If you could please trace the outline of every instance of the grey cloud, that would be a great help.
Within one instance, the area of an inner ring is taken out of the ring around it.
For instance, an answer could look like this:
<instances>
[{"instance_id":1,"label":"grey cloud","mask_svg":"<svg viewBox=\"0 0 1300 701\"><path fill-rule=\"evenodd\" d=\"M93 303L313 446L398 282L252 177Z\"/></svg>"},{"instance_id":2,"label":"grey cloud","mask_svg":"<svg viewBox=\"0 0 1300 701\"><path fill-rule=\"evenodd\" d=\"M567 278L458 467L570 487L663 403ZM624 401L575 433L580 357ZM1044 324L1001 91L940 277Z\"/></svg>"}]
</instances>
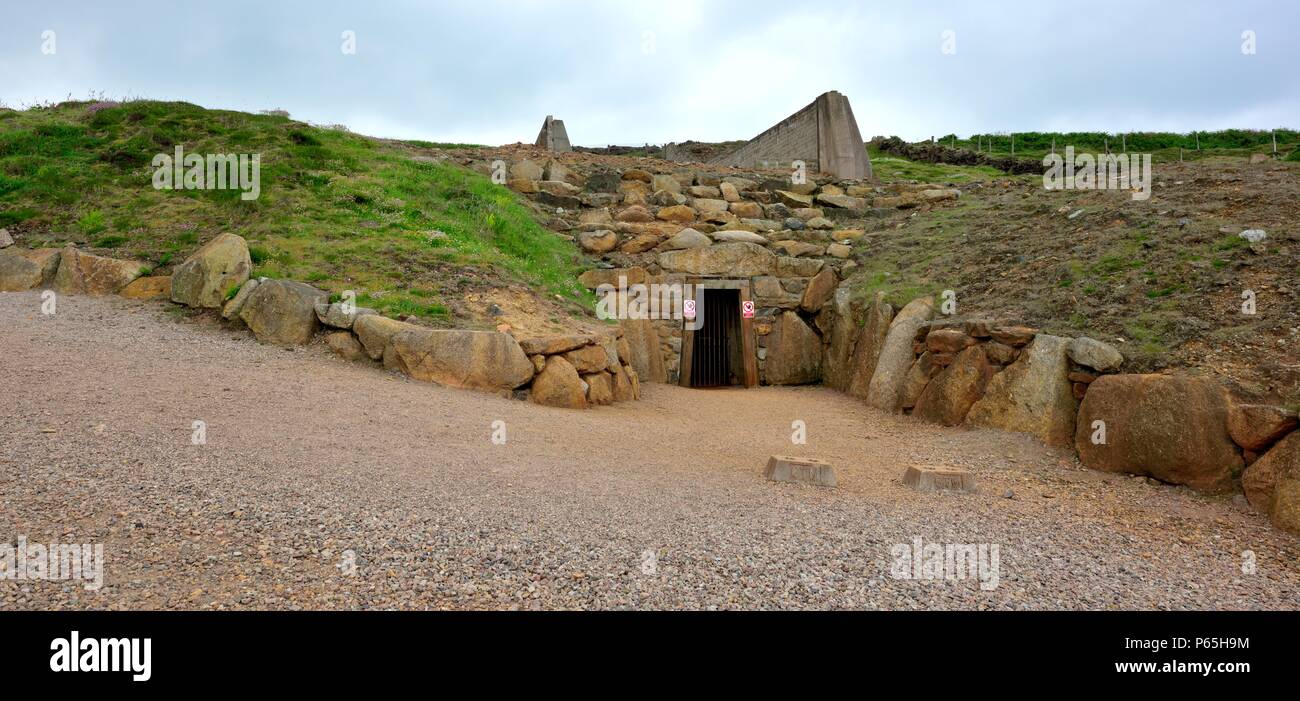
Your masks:
<instances>
[{"instance_id":1,"label":"grey cloud","mask_svg":"<svg viewBox=\"0 0 1300 701\"><path fill-rule=\"evenodd\" d=\"M1085 3L882 3L497 1L493 2L240 2L214 4L29 2L6 10L0 41L0 100L12 106L91 93L193 101L206 106L248 110L283 108L302 119L347 125L375 135L495 143L532 139L546 113L564 118L574 142L588 145L747 138L831 88L850 96L864 135L897 134L910 139L993 130L1269 128L1300 112L1298 84L1300 8L1292 2ZM358 53L347 57L339 50L344 29L357 32ZM40 54L41 31L57 31L57 55ZM1241 31L1257 32L1258 54L1241 55ZM940 52L941 32L956 32L957 53ZM651 31L654 51L642 50Z\"/></svg>"}]
</instances>

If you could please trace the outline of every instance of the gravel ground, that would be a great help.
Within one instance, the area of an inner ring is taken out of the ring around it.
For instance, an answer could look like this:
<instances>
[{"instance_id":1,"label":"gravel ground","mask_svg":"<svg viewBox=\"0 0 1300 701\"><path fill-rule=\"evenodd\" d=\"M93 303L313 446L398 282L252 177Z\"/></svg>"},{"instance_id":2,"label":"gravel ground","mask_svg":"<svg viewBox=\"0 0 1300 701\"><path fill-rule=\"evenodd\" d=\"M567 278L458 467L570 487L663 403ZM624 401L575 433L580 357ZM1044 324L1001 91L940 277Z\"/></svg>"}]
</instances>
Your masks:
<instances>
[{"instance_id":1,"label":"gravel ground","mask_svg":"<svg viewBox=\"0 0 1300 701\"><path fill-rule=\"evenodd\" d=\"M848 397L818 387L704 391L646 385L643 401L583 412L567 411L421 383L335 358L320 345L288 351L259 345L241 331L203 319L179 323L164 305L61 295L56 316L41 316L36 293L0 293L0 540L105 544L105 584L93 592L74 582L0 581L0 609L732 608L1001 609L1300 609L1300 540L1272 528L1238 499L1206 499L1181 488L1084 470L1072 459L1015 434L943 428L877 412ZM982 590L977 579L921 581L891 577L894 544L996 544L1000 553L997 588ZM816 456L837 465L841 487L831 490L765 482L760 469L771 453ZM981 491L967 495L921 494L902 485L898 477L909 464L964 466L976 474ZM807 422L807 445L791 445L791 421ZM191 444L195 420L207 422L207 444ZM506 443L492 442L495 421L505 422Z\"/></svg>"}]
</instances>

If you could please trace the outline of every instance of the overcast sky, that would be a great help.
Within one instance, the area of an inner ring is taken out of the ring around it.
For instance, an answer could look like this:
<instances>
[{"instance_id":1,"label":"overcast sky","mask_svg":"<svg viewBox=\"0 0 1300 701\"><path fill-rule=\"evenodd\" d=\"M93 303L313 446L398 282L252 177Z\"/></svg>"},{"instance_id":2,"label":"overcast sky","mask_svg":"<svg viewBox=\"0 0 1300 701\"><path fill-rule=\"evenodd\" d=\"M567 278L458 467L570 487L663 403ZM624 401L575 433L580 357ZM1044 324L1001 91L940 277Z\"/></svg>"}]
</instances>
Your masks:
<instances>
[{"instance_id":1,"label":"overcast sky","mask_svg":"<svg viewBox=\"0 0 1300 701\"><path fill-rule=\"evenodd\" d=\"M831 2L564 0L397 1L255 0L144 2L0 0L0 101L11 107L90 94L188 101L208 107L251 111L280 108L314 123L344 124L356 132L387 137L497 144L534 140L547 113L563 119L574 144L593 145L748 139L832 88L848 95L865 139L881 133L915 140L955 132L1078 130L1171 130L1300 127L1300 3L1295 0L1056 2L991 3L962 1ZM1242 53L1245 31L1255 32L1255 54ZM345 31L355 32L356 54L343 53ZM54 54L43 53L45 31L54 31ZM945 31L954 32L955 52L944 53Z\"/></svg>"}]
</instances>

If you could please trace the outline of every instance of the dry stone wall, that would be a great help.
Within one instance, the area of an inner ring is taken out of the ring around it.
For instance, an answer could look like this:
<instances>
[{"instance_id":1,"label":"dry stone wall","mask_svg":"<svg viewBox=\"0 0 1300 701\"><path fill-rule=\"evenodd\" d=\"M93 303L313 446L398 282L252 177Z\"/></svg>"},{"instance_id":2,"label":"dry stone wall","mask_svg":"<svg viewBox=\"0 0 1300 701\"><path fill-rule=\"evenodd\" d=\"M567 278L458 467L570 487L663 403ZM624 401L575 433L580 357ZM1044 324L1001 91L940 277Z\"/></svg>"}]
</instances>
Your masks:
<instances>
[{"instance_id":1,"label":"dry stone wall","mask_svg":"<svg viewBox=\"0 0 1300 701\"><path fill-rule=\"evenodd\" d=\"M928 297L911 302L896 314L880 295L859 310L845 300L843 288L837 294L826 357L827 384L861 397L878 408L945 425L965 425L1032 434L1047 444L1076 451L1082 463L1092 469L1147 477L1210 494L1241 494L1279 527L1300 534L1300 435L1295 412L1282 407L1246 403L1232 396L1216 379L1192 376L1117 374L1125 360L1118 350L1093 338L1059 338L1012 320L933 318L934 304Z\"/></svg>"},{"instance_id":2,"label":"dry stone wall","mask_svg":"<svg viewBox=\"0 0 1300 701\"><path fill-rule=\"evenodd\" d=\"M222 234L195 252L169 276L141 277L147 267L142 263L90 255L70 246L64 249L0 250L0 292L48 288L67 294L116 294L138 300L167 300L190 307L219 309L222 319L247 327L259 341L284 346L308 344L324 331L326 346L345 360L376 364L418 380L454 387L480 390L550 406L580 408L640 399L640 375L631 364L632 351L620 328L605 334L578 334L517 339L504 332L430 328L381 316L374 311L331 301L327 292L297 281L249 277L251 267L246 241L235 234Z\"/></svg>"},{"instance_id":3,"label":"dry stone wall","mask_svg":"<svg viewBox=\"0 0 1300 701\"><path fill-rule=\"evenodd\" d=\"M960 190L906 185L883 187L857 180L821 178L798 184L770 173L677 165L647 158L643 167L609 168L572 159L524 158L510 163L508 186L536 202L549 218L549 227L572 237L585 252L599 259L599 267L581 277L587 287L641 285L683 286L698 279L747 283L755 305L755 351L760 383L799 384L822 382L830 316L824 313L841 278L853 271L852 250L870 226L899 209L940 206L961 196ZM679 307L672 318L624 319L620 327L631 342L635 368L646 382L679 382L683 331ZM488 173L485 161L470 165Z\"/></svg>"}]
</instances>

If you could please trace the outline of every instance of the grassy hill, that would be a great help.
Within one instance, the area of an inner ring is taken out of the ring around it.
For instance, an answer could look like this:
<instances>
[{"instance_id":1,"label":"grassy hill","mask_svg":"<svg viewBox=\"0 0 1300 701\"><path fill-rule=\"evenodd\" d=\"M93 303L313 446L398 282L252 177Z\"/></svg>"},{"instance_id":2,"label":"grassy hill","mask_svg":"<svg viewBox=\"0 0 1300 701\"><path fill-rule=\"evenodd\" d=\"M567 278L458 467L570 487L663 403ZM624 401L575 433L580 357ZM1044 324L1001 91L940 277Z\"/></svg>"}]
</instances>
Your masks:
<instances>
[{"instance_id":1,"label":"grassy hill","mask_svg":"<svg viewBox=\"0 0 1300 701\"><path fill-rule=\"evenodd\" d=\"M100 254L145 260L164 273L204 242L222 232L238 233L249 241L257 276L294 278L334 292L355 289L361 303L394 316L413 315L438 325L465 323L457 303L468 292L525 284L559 303L565 313L584 314L592 305L576 279L582 259L574 245L540 226L516 194L467 169L431 158L412 158L410 144L401 148L339 129L318 128L278 115L209 110L188 103L136 101L124 103L71 102L19 111L0 109L0 225L19 235L19 244L34 247L74 242ZM189 154L261 154L261 191L258 200L243 201L238 190L155 190L152 161L156 154L172 154L178 144Z\"/></svg>"}]
</instances>

